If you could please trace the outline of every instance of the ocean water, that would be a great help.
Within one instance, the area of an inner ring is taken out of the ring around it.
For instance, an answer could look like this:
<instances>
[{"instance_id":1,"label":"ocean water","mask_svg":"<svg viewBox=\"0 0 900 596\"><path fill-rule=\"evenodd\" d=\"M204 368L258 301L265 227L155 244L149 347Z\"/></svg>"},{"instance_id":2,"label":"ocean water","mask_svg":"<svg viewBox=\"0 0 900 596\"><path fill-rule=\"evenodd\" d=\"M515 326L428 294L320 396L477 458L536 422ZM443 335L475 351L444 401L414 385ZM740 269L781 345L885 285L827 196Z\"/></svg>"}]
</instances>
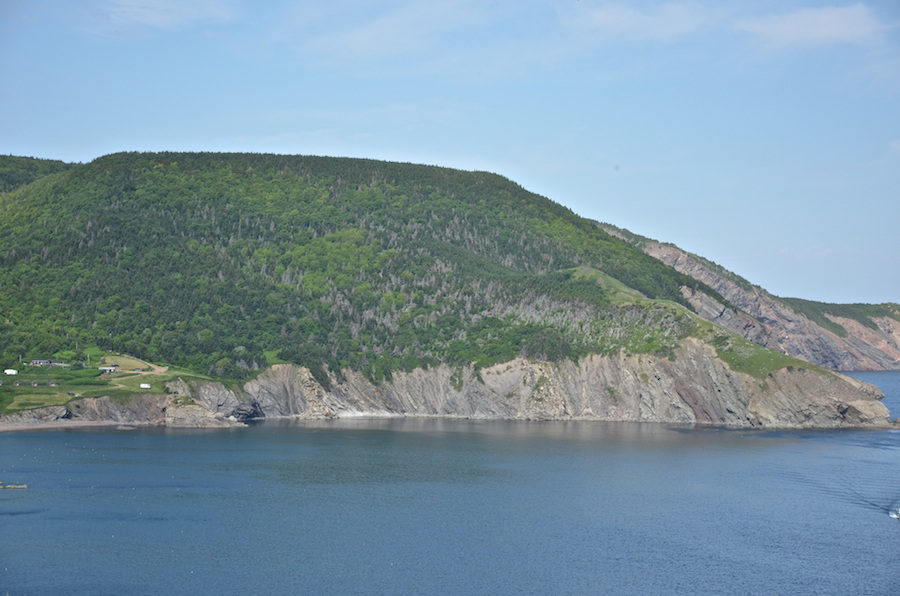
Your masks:
<instances>
[{"instance_id":1,"label":"ocean water","mask_svg":"<svg viewBox=\"0 0 900 596\"><path fill-rule=\"evenodd\" d=\"M875 385L881 389L885 396L882 402L890 410L892 418L897 419L900 415L900 371L878 371L870 372L863 371L859 372L844 372L844 374Z\"/></svg>"},{"instance_id":2,"label":"ocean water","mask_svg":"<svg viewBox=\"0 0 900 596\"><path fill-rule=\"evenodd\" d=\"M28 483L27 491L0 491L0 593L9 595L110 594L543 594L897 594L900 589L900 522L887 514L900 506L900 431L843 431L755 432L627 423L473 421L409 419L264 423L241 430L76 430L0 434L0 480L8 484ZM900 373L881 374L881 386L900 388Z\"/></svg>"}]
</instances>

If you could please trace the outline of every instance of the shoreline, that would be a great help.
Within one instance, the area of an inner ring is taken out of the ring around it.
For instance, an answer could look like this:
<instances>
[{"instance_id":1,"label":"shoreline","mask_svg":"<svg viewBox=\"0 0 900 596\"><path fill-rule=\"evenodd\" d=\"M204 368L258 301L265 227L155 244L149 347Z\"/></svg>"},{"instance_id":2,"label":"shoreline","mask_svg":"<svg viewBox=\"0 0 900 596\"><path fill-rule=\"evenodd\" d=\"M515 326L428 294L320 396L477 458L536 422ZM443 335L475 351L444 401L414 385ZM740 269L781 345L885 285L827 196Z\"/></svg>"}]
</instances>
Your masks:
<instances>
[{"instance_id":1,"label":"shoreline","mask_svg":"<svg viewBox=\"0 0 900 596\"><path fill-rule=\"evenodd\" d=\"M130 423L111 421L67 421L59 420L42 422L31 424L14 424L0 422L0 434L17 432L99 428L121 427L131 430L142 428L167 428L165 424ZM824 430L858 430L891 431L900 430L900 420L891 420L889 424L883 426L835 427L795 428L785 427L761 427L757 428L733 427L722 425L688 424L686 425L706 429L725 429L749 431ZM453 419L470 419L469 417L449 416L353 416L332 418L335 420L342 420L409 418L430 419L440 418ZM557 422L561 421L596 422L624 422L640 424L678 424L674 423L627 420L572 419L570 420L526 420L530 422ZM286 416L288 417L274 417L266 420L278 420L287 421L300 419L313 420L309 418ZM484 418L479 420L518 420L507 418ZM174 427L178 428L208 428L206 427Z\"/></svg>"},{"instance_id":2,"label":"shoreline","mask_svg":"<svg viewBox=\"0 0 900 596\"><path fill-rule=\"evenodd\" d=\"M113 421L54 421L50 422L42 422L31 424L22 424L0 423L0 433L21 432L35 430L55 430L71 428L86 428L99 427L122 426L129 426L134 427L148 425L125 424Z\"/></svg>"}]
</instances>

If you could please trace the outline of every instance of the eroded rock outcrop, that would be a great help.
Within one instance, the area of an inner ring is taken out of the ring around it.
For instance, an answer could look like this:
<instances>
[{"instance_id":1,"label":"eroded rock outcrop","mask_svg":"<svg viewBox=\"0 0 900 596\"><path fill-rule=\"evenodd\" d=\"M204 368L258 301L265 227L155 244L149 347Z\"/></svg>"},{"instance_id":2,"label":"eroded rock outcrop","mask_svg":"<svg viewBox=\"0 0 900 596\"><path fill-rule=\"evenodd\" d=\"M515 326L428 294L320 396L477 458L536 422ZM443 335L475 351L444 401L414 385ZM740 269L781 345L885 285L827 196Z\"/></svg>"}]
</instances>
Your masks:
<instances>
[{"instance_id":1,"label":"eroded rock outcrop","mask_svg":"<svg viewBox=\"0 0 900 596\"><path fill-rule=\"evenodd\" d=\"M347 370L326 390L306 368L284 364L272 366L239 389L228 389L220 383L171 383L169 395L141 395L124 404L104 398L76 400L64 407L42 408L5 417L0 422L17 424L52 420L95 421L176 427L217 427L234 425L251 418L322 418L376 416L462 417L488 419L563 420L571 419L699 424L751 428L891 427L888 409L879 401L884 396L875 386L826 370L789 367L773 372L762 380L730 369L712 346L692 337L681 341L673 359L642 354L593 355L579 360L554 363L520 358L485 369L441 367L394 373L392 381L375 384L359 373Z\"/></svg>"},{"instance_id":2,"label":"eroded rock outcrop","mask_svg":"<svg viewBox=\"0 0 900 596\"><path fill-rule=\"evenodd\" d=\"M686 288L682 289L683 294L701 316L758 344L833 370L900 370L900 322L886 317L874 320L879 330L870 329L854 320L831 318L848 331L848 337L840 337L798 313L772 295L755 286L738 283L733 279L714 270L696 257L677 247L647 240L642 247L645 253L712 288L741 311L734 310L701 293ZM628 241L627 236L612 226L602 225L604 230Z\"/></svg>"},{"instance_id":3,"label":"eroded rock outcrop","mask_svg":"<svg viewBox=\"0 0 900 596\"><path fill-rule=\"evenodd\" d=\"M518 359L486 369L440 367L394 374L392 381L376 385L354 371L345 371L342 383L335 380L329 391L319 385L306 368L290 365L275 365L225 399L217 398L215 403L240 403L234 410L220 409L220 413L245 419L244 412L253 411L262 417L328 418L362 416L440 416L497 419L559 420L571 419L612 420L777 428L834 427L890 427L889 410L879 401L883 395L875 386L823 370L783 369L762 380L730 370L709 345L691 337L683 341L675 359L641 355L594 356L558 363ZM206 396L230 390L206 388Z\"/></svg>"},{"instance_id":4,"label":"eroded rock outcrop","mask_svg":"<svg viewBox=\"0 0 900 596\"><path fill-rule=\"evenodd\" d=\"M218 428L240 426L246 426L233 416L226 417L223 413L212 412L207 406L196 404L186 404L182 405L172 405L166 409L164 425L170 428Z\"/></svg>"},{"instance_id":5,"label":"eroded rock outcrop","mask_svg":"<svg viewBox=\"0 0 900 596\"><path fill-rule=\"evenodd\" d=\"M69 424L74 425L99 424L196 428L243 426L235 417L211 410L204 404L178 403L179 395L138 394L125 401L114 400L107 397L76 399L63 406L52 406L21 411L0 417L0 424L10 428L22 428Z\"/></svg>"},{"instance_id":6,"label":"eroded rock outcrop","mask_svg":"<svg viewBox=\"0 0 900 596\"><path fill-rule=\"evenodd\" d=\"M65 406L67 411L64 418L74 421L89 422L115 422L121 424L133 424L154 426L163 425L166 411L170 404L171 400L167 395L145 394L139 394L126 401L113 400L108 397L90 398L84 398L72 401Z\"/></svg>"}]
</instances>

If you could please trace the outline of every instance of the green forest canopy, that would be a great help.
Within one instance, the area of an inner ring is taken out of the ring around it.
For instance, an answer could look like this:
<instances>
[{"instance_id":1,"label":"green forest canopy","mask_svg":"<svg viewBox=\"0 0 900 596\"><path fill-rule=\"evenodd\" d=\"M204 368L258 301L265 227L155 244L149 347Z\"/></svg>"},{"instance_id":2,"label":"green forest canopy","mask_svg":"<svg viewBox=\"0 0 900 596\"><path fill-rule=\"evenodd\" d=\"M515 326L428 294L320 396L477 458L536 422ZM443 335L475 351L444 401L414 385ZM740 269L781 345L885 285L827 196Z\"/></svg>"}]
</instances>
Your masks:
<instances>
[{"instance_id":1,"label":"green forest canopy","mask_svg":"<svg viewBox=\"0 0 900 596\"><path fill-rule=\"evenodd\" d=\"M394 372L443 363L488 365L523 354L554 358L620 349L666 353L691 329L691 322L663 303L616 303L598 282L575 272L586 266L617 279L651 299L685 304L678 288L686 284L725 301L713 291L614 237L567 209L496 174L358 159L246 154L178 153L119 153L84 164L39 163L29 169L25 158L3 158L0 167L38 174L8 178L28 182L0 196L0 364L66 352L77 361L76 347L94 345L227 378L245 378L274 357L306 365L327 385L326 370L356 369L379 381Z\"/></svg>"}]
</instances>

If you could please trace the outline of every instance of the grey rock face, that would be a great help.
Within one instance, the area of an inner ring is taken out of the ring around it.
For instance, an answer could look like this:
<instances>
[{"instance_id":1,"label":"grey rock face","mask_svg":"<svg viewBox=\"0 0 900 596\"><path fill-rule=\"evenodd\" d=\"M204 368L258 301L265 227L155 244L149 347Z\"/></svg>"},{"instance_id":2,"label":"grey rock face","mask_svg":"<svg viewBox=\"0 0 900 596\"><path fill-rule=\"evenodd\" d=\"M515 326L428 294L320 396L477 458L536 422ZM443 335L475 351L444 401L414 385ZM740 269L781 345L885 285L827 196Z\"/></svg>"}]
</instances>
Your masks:
<instances>
[{"instance_id":1,"label":"grey rock face","mask_svg":"<svg viewBox=\"0 0 900 596\"><path fill-rule=\"evenodd\" d=\"M0 422L12 426L31 426L55 422L65 419L67 412L66 406L48 406L14 413L0 417Z\"/></svg>"},{"instance_id":2,"label":"grey rock face","mask_svg":"<svg viewBox=\"0 0 900 596\"><path fill-rule=\"evenodd\" d=\"M155 426L164 424L165 412L170 400L167 396L161 395L145 394L136 396L127 402L123 403L112 400L108 397L92 398L85 398L70 402L65 406L67 411L65 418L73 421L90 422L116 422L120 424L134 424Z\"/></svg>"},{"instance_id":3,"label":"grey rock face","mask_svg":"<svg viewBox=\"0 0 900 596\"><path fill-rule=\"evenodd\" d=\"M725 307L707 296L683 288L687 298L703 317L758 344L833 370L900 370L900 322L887 318L875 321L879 328L877 332L851 320L834 319L850 332L848 337L842 338L795 312L788 306L758 287L748 289L714 271L688 253L676 247L651 242L645 245L645 252L685 274L713 288L727 300L745 312L741 313Z\"/></svg>"},{"instance_id":4,"label":"grey rock face","mask_svg":"<svg viewBox=\"0 0 900 596\"><path fill-rule=\"evenodd\" d=\"M234 392L224 387L221 383L215 382L210 382L201 384L193 383L190 390L186 395L193 398L195 402L202 404L213 413L226 413L230 414L240 405L240 401Z\"/></svg>"},{"instance_id":5,"label":"grey rock face","mask_svg":"<svg viewBox=\"0 0 900 596\"><path fill-rule=\"evenodd\" d=\"M113 401L108 397L77 399L63 406L54 406L23 411L0 417L0 424L16 427L25 427L50 424L64 424L81 425L93 423L144 426L162 426L188 428L243 426L240 421L220 412L216 412L204 405L181 405L173 403L173 397L166 395L143 394L135 396L126 402ZM236 406L242 405L236 402Z\"/></svg>"},{"instance_id":6,"label":"grey rock face","mask_svg":"<svg viewBox=\"0 0 900 596\"><path fill-rule=\"evenodd\" d=\"M165 426L172 428L216 428L242 426L246 425L233 418L227 418L221 413L215 413L205 406L197 405L181 405L167 407L165 418Z\"/></svg>"},{"instance_id":7,"label":"grey rock face","mask_svg":"<svg viewBox=\"0 0 900 596\"><path fill-rule=\"evenodd\" d=\"M80 424L89 423L104 423L135 424L149 426L163 425L166 408L170 400L167 396L145 394L136 396L123 404L106 397L77 399L63 406L53 406L28 410L7 415L0 417L0 423L15 426L29 426L62 422L68 422Z\"/></svg>"},{"instance_id":8,"label":"grey rock face","mask_svg":"<svg viewBox=\"0 0 900 596\"><path fill-rule=\"evenodd\" d=\"M179 395L142 395L124 404L102 398L76 400L63 407L41 408L4 417L0 422L19 425L64 420L178 427L210 427L233 426L248 418L305 418L417 416L536 420L597 420L678 423L757 428L891 427L888 409L879 401L884 395L872 385L825 370L782 369L761 380L733 371L718 357L714 348L696 338L682 340L673 359L644 355L593 356L557 363L518 359L475 372L472 367L454 368L446 366L395 374L392 381L375 385L357 372L345 371L342 383L333 378L329 391L320 385L306 368L290 365L274 365L236 391L214 382L177 386ZM184 405L185 398L192 398L195 403Z\"/></svg>"},{"instance_id":9,"label":"grey rock face","mask_svg":"<svg viewBox=\"0 0 900 596\"><path fill-rule=\"evenodd\" d=\"M836 373L811 370L780 370L764 381L731 370L717 357L713 348L696 339L684 339L675 360L644 355L592 356L577 362L550 363L518 359L476 372L472 368L454 369L444 366L394 375L392 382L376 385L353 371L344 371L345 380L326 391L305 368L289 365L275 365L245 386L240 401L267 417L322 418L364 416L441 416L495 419L555 420L578 419L636 421L775 428L890 426L889 412L879 401L883 396L876 387Z\"/></svg>"}]
</instances>

